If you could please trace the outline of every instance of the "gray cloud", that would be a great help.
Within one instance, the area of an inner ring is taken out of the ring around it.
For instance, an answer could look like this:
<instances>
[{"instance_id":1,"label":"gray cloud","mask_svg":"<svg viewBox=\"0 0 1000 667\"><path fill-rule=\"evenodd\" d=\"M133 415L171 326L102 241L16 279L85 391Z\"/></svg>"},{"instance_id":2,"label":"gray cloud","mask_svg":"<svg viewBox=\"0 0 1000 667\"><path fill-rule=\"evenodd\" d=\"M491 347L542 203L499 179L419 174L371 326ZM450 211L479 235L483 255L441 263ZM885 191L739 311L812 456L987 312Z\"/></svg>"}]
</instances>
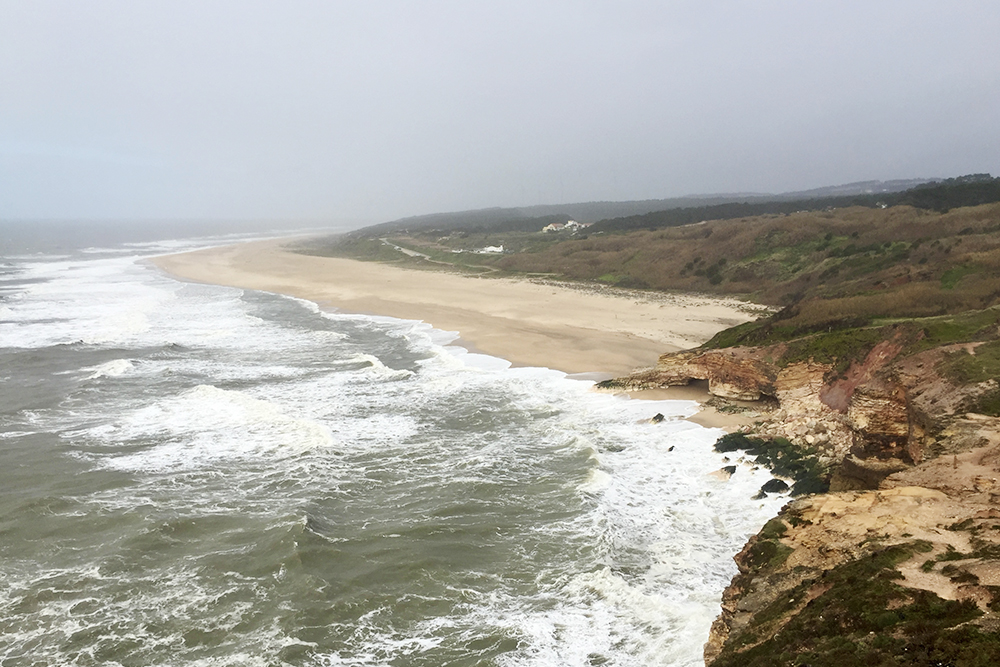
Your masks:
<instances>
[{"instance_id":1,"label":"gray cloud","mask_svg":"<svg viewBox=\"0 0 1000 667\"><path fill-rule=\"evenodd\" d=\"M0 1L0 217L261 217L379 219L439 210L584 200L648 198L721 191L784 191L863 179L948 175L1000 169L1000 61L995 36L1000 33L1000 7L994 2L931 3L917 0L884 2L403 2L224 2Z\"/></svg>"}]
</instances>

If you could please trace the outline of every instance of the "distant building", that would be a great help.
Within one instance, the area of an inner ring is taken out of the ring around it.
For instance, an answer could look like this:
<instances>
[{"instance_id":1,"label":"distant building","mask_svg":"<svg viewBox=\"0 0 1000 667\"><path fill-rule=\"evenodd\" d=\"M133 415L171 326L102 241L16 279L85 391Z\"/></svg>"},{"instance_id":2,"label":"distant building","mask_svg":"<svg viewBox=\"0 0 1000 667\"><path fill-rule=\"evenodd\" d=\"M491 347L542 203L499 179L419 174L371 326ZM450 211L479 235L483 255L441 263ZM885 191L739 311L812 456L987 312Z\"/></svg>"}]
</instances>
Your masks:
<instances>
[{"instance_id":1,"label":"distant building","mask_svg":"<svg viewBox=\"0 0 1000 667\"><path fill-rule=\"evenodd\" d=\"M543 227L542 231L545 232L576 231L590 226L593 223L580 223L574 220L570 220L565 223L553 223Z\"/></svg>"}]
</instances>

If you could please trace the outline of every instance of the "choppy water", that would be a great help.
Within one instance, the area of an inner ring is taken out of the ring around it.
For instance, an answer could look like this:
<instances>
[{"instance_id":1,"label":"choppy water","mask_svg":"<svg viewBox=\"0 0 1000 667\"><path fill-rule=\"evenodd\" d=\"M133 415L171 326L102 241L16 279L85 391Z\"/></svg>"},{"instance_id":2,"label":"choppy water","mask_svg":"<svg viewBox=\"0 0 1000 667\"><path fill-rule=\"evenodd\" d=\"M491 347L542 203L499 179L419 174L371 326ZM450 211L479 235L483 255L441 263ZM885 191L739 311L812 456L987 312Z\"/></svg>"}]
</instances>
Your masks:
<instances>
[{"instance_id":1,"label":"choppy water","mask_svg":"<svg viewBox=\"0 0 1000 667\"><path fill-rule=\"evenodd\" d=\"M504 362L449 346L452 336L420 323L319 311L312 303L272 294L177 282L137 259L208 242L169 241L3 257L0 272L0 665L697 665L723 589L736 570L730 558L784 500L750 500L768 475L743 466L728 483L707 476L725 463L710 447L719 434L679 419L695 410L691 402L634 402L589 392L589 384L546 369L512 369ZM669 416L662 424L639 423L658 411Z\"/></svg>"}]
</instances>

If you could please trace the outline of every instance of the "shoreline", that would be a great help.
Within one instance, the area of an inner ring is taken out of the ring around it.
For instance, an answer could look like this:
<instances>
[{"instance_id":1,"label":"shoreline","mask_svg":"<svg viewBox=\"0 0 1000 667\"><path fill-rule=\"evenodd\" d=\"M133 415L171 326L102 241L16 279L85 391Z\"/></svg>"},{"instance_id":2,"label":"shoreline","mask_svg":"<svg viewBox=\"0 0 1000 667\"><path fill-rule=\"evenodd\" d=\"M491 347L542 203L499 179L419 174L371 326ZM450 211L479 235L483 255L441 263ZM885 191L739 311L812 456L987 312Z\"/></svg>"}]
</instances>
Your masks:
<instances>
[{"instance_id":1,"label":"shoreline","mask_svg":"<svg viewBox=\"0 0 1000 667\"><path fill-rule=\"evenodd\" d=\"M293 240L286 237L153 257L147 261L170 275L183 280L277 293L313 301L323 309L427 322L436 329L457 333L454 343L472 351L502 358L517 366L547 367L587 379L626 375L636 369L653 366L661 354L697 346L722 329L753 319L745 302L693 295L633 292L608 294L597 288L590 290L513 278L482 278L443 272L401 268L386 264L302 254L284 248ZM703 426L733 430L748 421L738 415L723 414L706 405L707 391L700 387L677 387L672 389L629 393L631 398L659 400L694 400L702 409L688 420Z\"/></svg>"}]
</instances>

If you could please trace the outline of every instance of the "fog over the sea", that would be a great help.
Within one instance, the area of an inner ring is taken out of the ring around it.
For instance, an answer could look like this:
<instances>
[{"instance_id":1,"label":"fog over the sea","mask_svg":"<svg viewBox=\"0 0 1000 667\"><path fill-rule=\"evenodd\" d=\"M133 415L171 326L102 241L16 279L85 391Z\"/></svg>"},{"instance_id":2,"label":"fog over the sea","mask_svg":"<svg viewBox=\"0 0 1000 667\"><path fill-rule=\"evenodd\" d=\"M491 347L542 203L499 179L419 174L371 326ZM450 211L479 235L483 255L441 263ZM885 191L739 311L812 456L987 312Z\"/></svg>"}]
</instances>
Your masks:
<instances>
[{"instance_id":1,"label":"fog over the sea","mask_svg":"<svg viewBox=\"0 0 1000 667\"><path fill-rule=\"evenodd\" d=\"M928 177L1000 170L1000 4L996 0L941 2L923 0L837 1L466 1L64 0L0 0L0 218L208 217L372 221L443 210L580 201L660 198L694 193L788 191L859 180Z\"/></svg>"}]
</instances>

